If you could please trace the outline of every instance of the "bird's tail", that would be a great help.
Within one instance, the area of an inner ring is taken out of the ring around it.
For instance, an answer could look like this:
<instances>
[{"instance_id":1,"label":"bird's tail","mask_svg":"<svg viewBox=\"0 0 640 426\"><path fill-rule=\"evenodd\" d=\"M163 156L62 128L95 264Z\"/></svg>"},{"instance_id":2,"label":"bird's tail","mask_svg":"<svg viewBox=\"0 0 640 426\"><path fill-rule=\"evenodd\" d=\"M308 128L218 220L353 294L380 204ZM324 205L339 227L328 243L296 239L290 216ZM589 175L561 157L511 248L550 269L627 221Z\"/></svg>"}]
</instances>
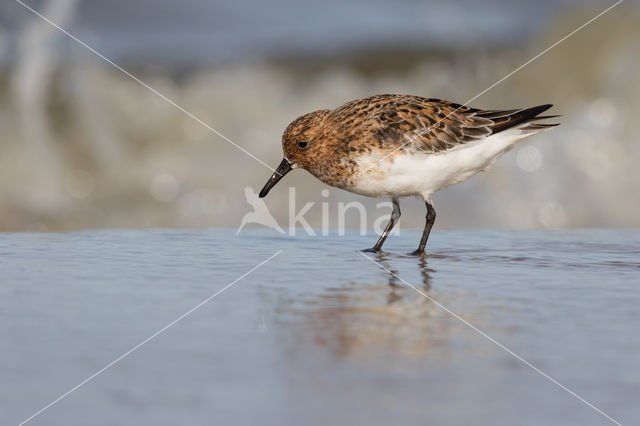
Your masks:
<instances>
[{"instance_id":1,"label":"bird's tail","mask_svg":"<svg viewBox=\"0 0 640 426\"><path fill-rule=\"evenodd\" d=\"M529 134L547 130L560 124L561 123L538 123L539 120L551 119L559 117L559 115L548 115L544 116L540 115L552 107L552 104L545 104L528 108L512 110L501 110L483 111L477 114L477 116L492 120L495 123L489 126L493 134L501 132L508 129L515 128Z\"/></svg>"}]
</instances>

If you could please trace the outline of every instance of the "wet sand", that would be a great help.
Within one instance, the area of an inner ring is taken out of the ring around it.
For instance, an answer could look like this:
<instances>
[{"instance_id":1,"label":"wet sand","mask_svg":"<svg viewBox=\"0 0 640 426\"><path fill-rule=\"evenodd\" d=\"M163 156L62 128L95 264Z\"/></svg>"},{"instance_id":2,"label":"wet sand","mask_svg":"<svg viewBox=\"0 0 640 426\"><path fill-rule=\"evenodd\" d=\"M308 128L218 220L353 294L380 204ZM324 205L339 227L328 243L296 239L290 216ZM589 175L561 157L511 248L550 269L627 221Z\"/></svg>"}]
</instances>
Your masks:
<instances>
[{"instance_id":1,"label":"wet sand","mask_svg":"<svg viewBox=\"0 0 640 426\"><path fill-rule=\"evenodd\" d=\"M55 425L290 424L476 424L509 425L569 424L608 425L605 418L439 307L435 300L625 425L640 421L636 399L640 386L640 337L637 324L640 302L640 235L637 231L435 232L430 240L432 255L425 261L405 255L417 241L418 232L405 230L387 242L387 254L372 257L394 276L354 250L370 245L373 236L284 237L267 230L247 229L237 238L232 230L174 231L92 231L62 234L2 234L0 241L0 402L0 424L16 424L278 251L282 253L46 411L29 424Z\"/></svg>"}]
</instances>

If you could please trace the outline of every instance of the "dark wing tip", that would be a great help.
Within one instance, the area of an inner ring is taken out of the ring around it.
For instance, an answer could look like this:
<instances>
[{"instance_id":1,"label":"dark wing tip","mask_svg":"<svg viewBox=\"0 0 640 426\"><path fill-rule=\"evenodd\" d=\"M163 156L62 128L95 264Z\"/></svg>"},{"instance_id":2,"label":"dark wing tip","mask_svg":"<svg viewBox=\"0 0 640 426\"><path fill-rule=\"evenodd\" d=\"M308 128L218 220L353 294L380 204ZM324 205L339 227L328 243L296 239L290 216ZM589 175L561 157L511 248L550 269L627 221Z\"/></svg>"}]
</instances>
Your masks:
<instances>
[{"instance_id":1,"label":"dark wing tip","mask_svg":"<svg viewBox=\"0 0 640 426\"><path fill-rule=\"evenodd\" d=\"M555 118L562 117L562 115L546 115L544 116L537 116L530 119L530 121L540 120L549 119Z\"/></svg>"},{"instance_id":2,"label":"dark wing tip","mask_svg":"<svg viewBox=\"0 0 640 426\"><path fill-rule=\"evenodd\" d=\"M541 105L530 108L528 109L530 110L535 114L533 115L537 115L553 107L553 104L545 104Z\"/></svg>"},{"instance_id":3,"label":"dark wing tip","mask_svg":"<svg viewBox=\"0 0 640 426\"><path fill-rule=\"evenodd\" d=\"M531 120L553 107L553 104L544 104L536 106L522 109L513 114L514 118L524 118L524 121Z\"/></svg>"},{"instance_id":4,"label":"dark wing tip","mask_svg":"<svg viewBox=\"0 0 640 426\"><path fill-rule=\"evenodd\" d=\"M557 116L539 116L544 112L550 109L554 104L545 104L523 109L506 111L502 114L498 111L493 111L485 113L487 117L494 121L494 124L489 126L493 134L497 133L516 126L525 124L530 122L547 118L552 118ZM482 117L483 113L476 114Z\"/></svg>"}]
</instances>

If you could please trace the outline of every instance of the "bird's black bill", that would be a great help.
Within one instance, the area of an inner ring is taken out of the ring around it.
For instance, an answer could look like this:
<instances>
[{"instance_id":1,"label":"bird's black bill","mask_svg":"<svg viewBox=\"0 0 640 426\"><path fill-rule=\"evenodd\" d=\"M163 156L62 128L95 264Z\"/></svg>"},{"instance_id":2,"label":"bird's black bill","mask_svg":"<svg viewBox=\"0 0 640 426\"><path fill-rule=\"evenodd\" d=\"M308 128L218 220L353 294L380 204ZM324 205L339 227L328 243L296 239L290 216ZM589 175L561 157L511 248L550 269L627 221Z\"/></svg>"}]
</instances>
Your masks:
<instances>
[{"instance_id":1,"label":"bird's black bill","mask_svg":"<svg viewBox=\"0 0 640 426\"><path fill-rule=\"evenodd\" d=\"M269 179L261 191L258 197L262 198L266 196L272 187L276 185L281 178L290 171L292 170L292 164L284 157L282 161L273 175Z\"/></svg>"}]
</instances>

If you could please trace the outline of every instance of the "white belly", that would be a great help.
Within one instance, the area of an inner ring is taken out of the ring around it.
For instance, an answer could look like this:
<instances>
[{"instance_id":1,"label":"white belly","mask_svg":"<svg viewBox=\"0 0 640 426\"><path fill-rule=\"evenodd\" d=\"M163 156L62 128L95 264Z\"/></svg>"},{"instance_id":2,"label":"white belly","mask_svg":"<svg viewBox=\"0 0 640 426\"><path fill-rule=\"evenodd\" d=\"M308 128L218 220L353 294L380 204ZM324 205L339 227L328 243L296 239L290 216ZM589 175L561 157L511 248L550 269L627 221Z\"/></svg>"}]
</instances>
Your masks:
<instances>
[{"instance_id":1,"label":"white belly","mask_svg":"<svg viewBox=\"0 0 640 426\"><path fill-rule=\"evenodd\" d=\"M465 144L440 153L425 153L417 152L400 154L386 158L383 154L364 156L357 160L360 167L360 173L353 188L349 188L352 192L371 197L399 197L417 195L428 199L433 192L466 180L477 173L488 168L517 141L522 138L531 135L514 128L478 141Z\"/></svg>"}]
</instances>

